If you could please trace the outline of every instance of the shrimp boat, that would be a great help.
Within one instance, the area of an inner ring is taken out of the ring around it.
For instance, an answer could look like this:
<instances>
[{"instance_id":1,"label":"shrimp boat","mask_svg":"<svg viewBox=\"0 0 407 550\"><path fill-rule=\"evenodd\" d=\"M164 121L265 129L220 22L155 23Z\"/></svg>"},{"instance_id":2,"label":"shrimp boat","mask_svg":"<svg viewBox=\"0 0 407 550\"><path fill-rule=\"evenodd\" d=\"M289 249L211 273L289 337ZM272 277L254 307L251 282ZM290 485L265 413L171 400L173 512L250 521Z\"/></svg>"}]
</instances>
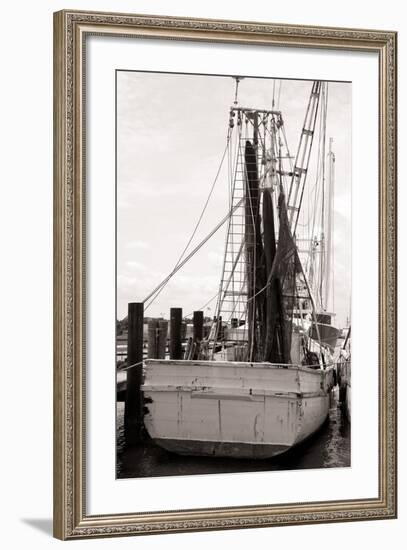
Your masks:
<instances>
[{"instance_id":1,"label":"shrimp boat","mask_svg":"<svg viewBox=\"0 0 407 550\"><path fill-rule=\"evenodd\" d=\"M314 238L304 247L300 237L299 223L301 212L309 216L310 206L304 207L306 181L317 122L322 126L326 115L326 82L317 81L312 83L296 156L290 154L285 133L283 113L275 108L263 109L239 106L237 92L240 79L236 78L235 100L230 109L227 141L230 175L229 211L223 223L227 225L223 266L216 301L216 310L206 337L189 342L181 359L146 359L144 367L143 391L145 403L144 425L149 435L159 446L178 454L264 459L283 453L306 439L319 429L328 416L330 393L334 383L334 366L331 341L325 341L321 328L321 317L314 299L313 282L316 278L312 271L315 261Z\"/></svg>"}]
</instances>

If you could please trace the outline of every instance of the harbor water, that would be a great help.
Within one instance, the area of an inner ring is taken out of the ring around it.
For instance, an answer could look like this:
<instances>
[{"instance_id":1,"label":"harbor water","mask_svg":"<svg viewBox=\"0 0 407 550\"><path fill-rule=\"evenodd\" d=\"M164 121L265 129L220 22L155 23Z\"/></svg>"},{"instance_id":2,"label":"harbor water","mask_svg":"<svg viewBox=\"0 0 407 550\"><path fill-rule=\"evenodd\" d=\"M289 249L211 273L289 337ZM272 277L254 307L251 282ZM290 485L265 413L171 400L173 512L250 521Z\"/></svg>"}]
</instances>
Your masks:
<instances>
[{"instance_id":1,"label":"harbor water","mask_svg":"<svg viewBox=\"0 0 407 550\"><path fill-rule=\"evenodd\" d=\"M350 439L351 427L338 401L338 392L337 388L332 392L328 418L322 427L309 439L286 453L270 459L260 460L237 459L216 457L196 457L182 456L171 453L159 447L148 439L138 446L127 447L124 438L124 402L117 402L117 447L116 478L122 478L188 475L259 471L267 471L349 467L351 463L351 444Z\"/></svg>"}]
</instances>

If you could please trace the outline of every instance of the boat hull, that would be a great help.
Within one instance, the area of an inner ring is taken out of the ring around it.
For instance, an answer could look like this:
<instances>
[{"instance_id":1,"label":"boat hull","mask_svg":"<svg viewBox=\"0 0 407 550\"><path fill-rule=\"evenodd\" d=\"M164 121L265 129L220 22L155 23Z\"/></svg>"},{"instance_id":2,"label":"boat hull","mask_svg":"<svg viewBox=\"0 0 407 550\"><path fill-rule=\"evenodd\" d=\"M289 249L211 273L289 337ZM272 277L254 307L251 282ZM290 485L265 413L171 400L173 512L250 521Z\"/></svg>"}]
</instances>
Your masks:
<instances>
[{"instance_id":1,"label":"boat hull","mask_svg":"<svg viewBox=\"0 0 407 550\"><path fill-rule=\"evenodd\" d=\"M331 325L319 322L317 323L313 323L310 329L310 337L317 341L321 341L322 344L327 346L333 351L335 348L338 339L340 335L340 330L337 328Z\"/></svg>"},{"instance_id":2,"label":"boat hull","mask_svg":"<svg viewBox=\"0 0 407 550\"><path fill-rule=\"evenodd\" d=\"M269 458L285 452L311 435L323 424L329 412L329 392L333 383L332 371L291 366L285 367L264 363L249 363L194 361L171 361L147 360L143 388L146 403L144 421L148 433L156 443L169 451L184 455L218 456L225 457L259 459Z\"/></svg>"},{"instance_id":3,"label":"boat hull","mask_svg":"<svg viewBox=\"0 0 407 550\"><path fill-rule=\"evenodd\" d=\"M291 447L284 445L274 445L249 443L235 442L211 441L196 440L176 439L156 438L155 441L161 447L171 452L183 455L192 456L214 456L234 458L263 459L278 455L288 450Z\"/></svg>"},{"instance_id":4,"label":"boat hull","mask_svg":"<svg viewBox=\"0 0 407 550\"><path fill-rule=\"evenodd\" d=\"M351 419L351 388L350 384L348 384L346 389L345 406L345 410L347 418L350 423Z\"/></svg>"},{"instance_id":5,"label":"boat hull","mask_svg":"<svg viewBox=\"0 0 407 550\"><path fill-rule=\"evenodd\" d=\"M351 420L351 363L350 359L345 360L343 359L339 361L337 368L338 372L338 378L339 394L340 400L342 404L343 409L350 423Z\"/></svg>"}]
</instances>

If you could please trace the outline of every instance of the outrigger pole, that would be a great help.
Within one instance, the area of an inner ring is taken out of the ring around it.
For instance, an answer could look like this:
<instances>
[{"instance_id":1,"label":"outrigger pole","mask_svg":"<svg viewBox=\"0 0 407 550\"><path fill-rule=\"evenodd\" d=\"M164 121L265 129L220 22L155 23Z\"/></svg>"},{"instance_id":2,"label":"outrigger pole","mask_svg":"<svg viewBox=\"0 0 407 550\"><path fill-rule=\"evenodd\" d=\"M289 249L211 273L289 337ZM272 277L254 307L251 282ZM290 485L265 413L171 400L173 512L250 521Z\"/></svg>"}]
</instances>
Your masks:
<instances>
[{"instance_id":1,"label":"outrigger pole","mask_svg":"<svg viewBox=\"0 0 407 550\"><path fill-rule=\"evenodd\" d=\"M305 187L313 141L321 91L321 81L314 81L307 109L301 134L293 171L288 198L287 203L287 208L289 215L289 224L293 236L295 235Z\"/></svg>"}]
</instances>

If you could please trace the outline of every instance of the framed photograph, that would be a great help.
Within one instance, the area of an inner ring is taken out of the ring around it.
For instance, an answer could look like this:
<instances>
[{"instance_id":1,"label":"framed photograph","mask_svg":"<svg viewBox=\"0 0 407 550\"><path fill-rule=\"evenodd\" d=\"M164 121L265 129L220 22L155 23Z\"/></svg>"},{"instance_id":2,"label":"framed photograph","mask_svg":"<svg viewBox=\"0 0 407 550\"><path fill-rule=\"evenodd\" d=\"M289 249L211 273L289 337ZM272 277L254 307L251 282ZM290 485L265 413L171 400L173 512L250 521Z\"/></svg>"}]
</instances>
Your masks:
<instances>
[{"instance_id":1,"label":"framed photograph","mask_svg":"<svg viewBox=\"0 0 407 550\"><path fill-rule=\"evenodd\" d=\"M54 17L54 532L61 539L396 518L396 32L387 31L313 27L61 10Z\"/></svg>"}]
</instances>

